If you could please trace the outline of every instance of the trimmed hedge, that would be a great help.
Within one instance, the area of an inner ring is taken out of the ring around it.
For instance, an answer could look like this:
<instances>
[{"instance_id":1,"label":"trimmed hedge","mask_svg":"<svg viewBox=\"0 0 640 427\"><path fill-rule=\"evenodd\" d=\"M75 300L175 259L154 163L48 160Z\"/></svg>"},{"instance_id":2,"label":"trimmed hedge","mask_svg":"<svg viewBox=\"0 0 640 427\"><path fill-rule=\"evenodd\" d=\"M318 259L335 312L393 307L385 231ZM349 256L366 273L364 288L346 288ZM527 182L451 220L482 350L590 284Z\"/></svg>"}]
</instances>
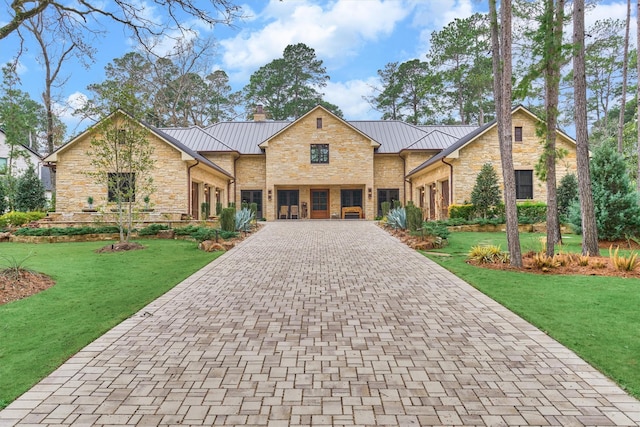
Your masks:
<instances>
[{"instance_id":1,"label":"trimmed hedge","mask_svg":"<svg viewBox=\"0 0 640 427\"><path fill-rule=\"evenodd\" d=\"M40 220L46 216L46 213L37 211L25 212L13 211L4 214L0 216L0 227L4 228L8 226L18 226L18 227L31 222Z\"/></svg>"},{"instance_id":2,"label":"trimmed hedge","mask_svg":"<svg viewBox=\"0 0 640 427\"><path fill-rule=\"evenodd\" d=\"M116 226L105 226L101 227L68 227L62 228L58 227L46 228L22 228L15 231L14 234L18 236L54 236L75 235L98 234L105 234L118 233L120 229Z\"/></svg>"}]
</instances>

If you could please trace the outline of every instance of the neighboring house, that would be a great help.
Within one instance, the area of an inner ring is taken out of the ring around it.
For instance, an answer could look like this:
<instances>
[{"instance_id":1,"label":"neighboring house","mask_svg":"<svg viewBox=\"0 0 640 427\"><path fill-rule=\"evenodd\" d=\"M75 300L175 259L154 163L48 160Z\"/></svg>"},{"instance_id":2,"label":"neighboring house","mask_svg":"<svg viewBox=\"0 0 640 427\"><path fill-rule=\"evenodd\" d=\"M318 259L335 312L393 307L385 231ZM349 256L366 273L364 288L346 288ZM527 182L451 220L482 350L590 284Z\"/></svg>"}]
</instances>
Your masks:
<instances>
[{"instance_id":1,"label":"neighboring house","mask_svg":"<svg viewBox=\"0 0 640 427\"><path fill-rule=\"evenodd\" d=\"M167 218L188 215L198 219L202 202L210 202L213 212L215 203L257 203L259 216L271 220L282 218L337 218L353 216L371 219L381 214L381 204L386 201L412 202L425 209L425 218L446 218L448 205L468 201L478 172L484 163L491 162L501 176L498 142L495 122L482 126L417 126L397 121L345 121L319 105L295 121L267 121L260 109L252 121L218 123L205 128L157 128L144 124L154 144L157 166L154 179L157 190L151 197L156 214L161 213ZM96 128L91 128L44 159L57 169L57 211L68 217L83 210L88 196L93 196L96 204L108 206L108 189L93 182L85 173L91 166L87 156L90 138ZM520 198L545 201L544 185L536 180L533 170L542 152L542 146L535 135L535 126L540 120L522 106L513 111L514 135L514 159ZM557 146L567 148L568 154L558 165L558 180L568 172L575 170L575 143L560 131ZM124 113L117 113L116 117L125 118Z\"/></svg>"},{"instance_id":2,"label":"neighboring house","mask_svg":"<svg viewBox=\"0 0 640 427\"><path fill-rule=\"evenodd\" d=\"M45 188L45 194L48 199L51 199L52 189L51 180L48 168L43 166L43 161L40 155L30 148L22 145L18 145L19 154L15 153L11 155L11 148L6 142L6 133L0 128L0 176L5 176L8 172L10 165L12 174L15 178L19 176L31 165L33 165Z\"/></svg>"}]
</instances>

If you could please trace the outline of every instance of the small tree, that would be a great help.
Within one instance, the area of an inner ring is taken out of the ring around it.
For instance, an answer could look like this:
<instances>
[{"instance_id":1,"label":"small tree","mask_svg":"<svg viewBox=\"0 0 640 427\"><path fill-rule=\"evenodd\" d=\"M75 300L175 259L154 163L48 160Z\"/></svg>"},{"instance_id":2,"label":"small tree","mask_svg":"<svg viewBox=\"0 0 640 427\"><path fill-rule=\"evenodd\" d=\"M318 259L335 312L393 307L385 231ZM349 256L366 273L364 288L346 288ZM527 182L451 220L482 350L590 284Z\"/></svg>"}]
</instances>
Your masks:
<instances>
[{"instance_id":1,"label":"small tree","mask_svg":"<svg viewBox=\"0 0 640 427\"><path fill-rule=\"evenodd\" d=\"M15 206L16 210L25 212L39 210L44 210L46 206L45 188L37 174L33 165L30 165L18 178L16 183Z\"/></svg>"},{"instance_id":2,"label":"small tree","mask_svg":"<svg viewBox=\"0 0 640 427\"><path fill-rule=\"evenodd\" d=\"M476 178L476 182L471 194L471 201L475 208L476 212L484 218L486 219L491 208L497 206L501 201L501 192L498 183L498 178L497 173L494 168L490 163L485 163L482 167Z\"/></svg>"},{"instance_id":3,"label":"small tree","mask_svg":"<svg viewBox=\"0 0 640 427\"><path fill-rule=\"evenodd\" d=\"M90 150L86 153L93 169L86 173L98 183L104 185L107 191L107 201L114 205L116 213L116 221L119 228L120 242L128 242L133 228L133 220L136 204L141 202L142 198L135 196L143 194L148 195L153 193L153 185L152 172L154 168L153 147L148 139L149 130L133 117L119 111L104 119L95 127L90 142Z\"/></svg>"},{"instance_id":4,"label":"small tree","mask_svg":"<svg viewBox=\"0 0 640 427\"><path fill-rule=\"evenodd\" d=\"M560 184L557 190L558 202L558 211L560 218L564 221L566 221L571 204L578 201L578 182L575 174L567 174L561 179Z\"/></svg>"},{"instance_id":5,"label":"small tree","mask_svg":"<svg viewBox=\"0 0 640 427\"><path fill-rule=\"evenodd\" d=\"M623 239L629 236L637 235L640 225L640 207L638 203L637 194L630 181L626 168L624 158L608 143L604 143L594 151L591 163L591 173L592 189L598 235L598 239L611 240ZM574 211L570 217L571 225L577 230L581 231L581 224L580 217L577 213L577 204L573 204Z\"/></svg>"}]
</instances>

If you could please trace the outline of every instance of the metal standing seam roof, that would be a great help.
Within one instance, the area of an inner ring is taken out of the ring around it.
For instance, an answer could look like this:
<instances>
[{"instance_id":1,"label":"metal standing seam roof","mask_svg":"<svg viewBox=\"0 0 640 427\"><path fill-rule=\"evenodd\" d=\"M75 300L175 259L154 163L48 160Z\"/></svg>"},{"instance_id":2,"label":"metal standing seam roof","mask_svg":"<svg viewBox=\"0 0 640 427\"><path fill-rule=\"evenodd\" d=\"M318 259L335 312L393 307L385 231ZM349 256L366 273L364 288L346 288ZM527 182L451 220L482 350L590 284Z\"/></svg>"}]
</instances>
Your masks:
<instances>
[{"instance_id":1,"label":"metal standing seam roof","mask_svg":"<svg viewBox=\"0 0 640 427\"><path fill-rule=\"evenodd\" d=\"M146 127L168 142L173 145L178 149L188 154L195 159L201 163L210 167L230 178L233 178L233 175L203 156L197 152L188 147L178 140L172 136L157 128L153 126L143 122L142 125Z\"/></svg>"},{"instance_id":2,"label":"metal standing seam roof","mask_svg":"<svg viewBox=\"0 0 640 427\"><path fill-rule=\"evenodd\" d=\"M375 151L378 153L397 153L425 137L427 133L421 129L408 123L397 121L348 121L348 123L377 142L382 145Z\"/></svg>"},{"instance_id":3,"label":"metal standing seam roof","mask_svg":"<svg viewBox=\"0 0 640 427\"><path fill-rule=\"evenodd\" d=\"M191 149L198 152L232 151L234 151L234 149L225 144L203 129L197 126L190 126L192 127L169 128L160 128L161 131L173 137Z\"/></svg>"},{"instance_id":4,"label":"metal standing seam roof","mask_svg":"<svg viewBox=\"0 0 640 427\"><path fill-rule=\"evenodd\" d=\"M204 130L209 134L241 154L262 154L263 152L258 145L263 142L290 124L292 122L284 121L272 121L252 122L222 122L207 126Z\"/></svg>"}]
</instances>

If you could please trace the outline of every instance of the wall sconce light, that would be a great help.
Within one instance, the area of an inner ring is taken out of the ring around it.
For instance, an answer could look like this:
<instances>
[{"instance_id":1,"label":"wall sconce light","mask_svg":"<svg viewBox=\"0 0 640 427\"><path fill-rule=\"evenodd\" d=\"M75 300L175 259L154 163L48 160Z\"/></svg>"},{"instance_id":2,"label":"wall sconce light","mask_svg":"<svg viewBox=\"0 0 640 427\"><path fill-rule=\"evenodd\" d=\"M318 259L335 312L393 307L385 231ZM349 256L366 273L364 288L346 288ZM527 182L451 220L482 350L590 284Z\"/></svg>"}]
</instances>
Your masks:
<instances>
[{"instance_id":1,"label":"wall sconce light","mask_svg":"<svg viewBox=\"0 0 640 427\"><path fill-rule=\"evenodd\" d=\"M271 201L272 199L272 191L270 188L268 191L268 200Z\"/></svg>"},{"instance_id":2,"label":"wall sconce light","mask_svg":"<svg viewBox=\"0 0 640 427\"><path fill-rule=\"evenodd\" d=\"M370 186L368 189L368 198L372 198L372 189Z\"/></svg>"}]
</instances>

